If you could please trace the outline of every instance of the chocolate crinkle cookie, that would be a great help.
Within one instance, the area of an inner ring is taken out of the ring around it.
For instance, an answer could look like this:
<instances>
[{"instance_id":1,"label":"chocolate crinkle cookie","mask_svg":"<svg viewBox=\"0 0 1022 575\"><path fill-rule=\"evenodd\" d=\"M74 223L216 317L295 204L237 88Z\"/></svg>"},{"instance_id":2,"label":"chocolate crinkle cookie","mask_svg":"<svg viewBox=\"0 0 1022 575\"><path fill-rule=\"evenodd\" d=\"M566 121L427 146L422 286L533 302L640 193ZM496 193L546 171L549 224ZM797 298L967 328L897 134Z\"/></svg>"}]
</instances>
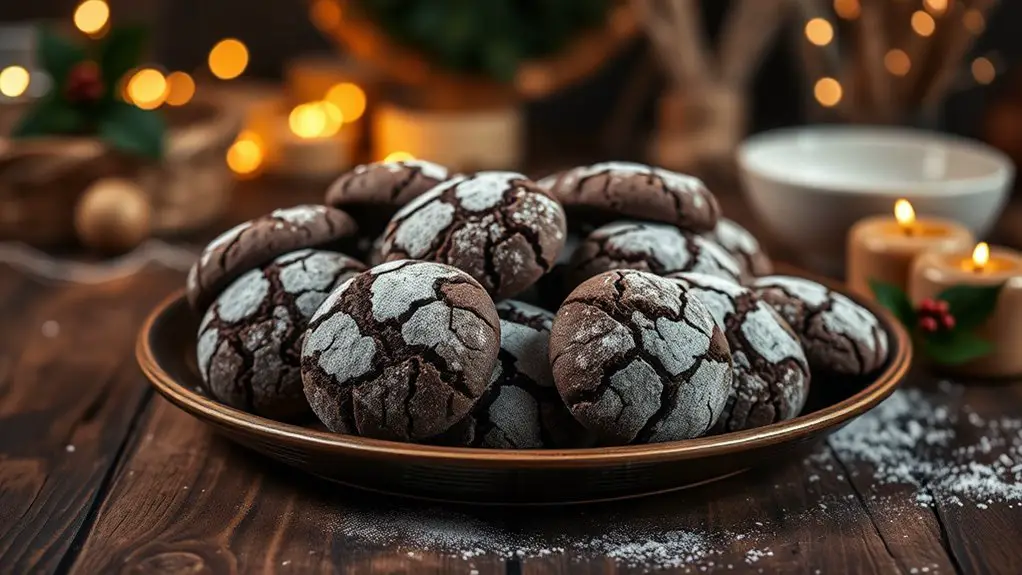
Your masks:
<instances>
[{"instance_id":1,"label":"chocolate crinkle cookie","mask_svg":"<svg viewBox=\"0 0 1022 575\"><path fill-rule=\"evenodd\" d=\"M737 282L741 276L738 262L716 243L701 236L682 231L673 226L641 222L616 222L604 226L592 232L576 249L569 264L567 275L570 285L577 285L588 278L600 273L616 269L633 269L661 275L686 271L705 273Z\"/></svg>"},{"instance_id":2,"label":"chocolate crinkle cookie","mask_svg":"<svg viewBox=\"0 0 1022 575\"><path fill-rule=\"evenodd\" d=\"M623 216L672 224L699 233L713 230L720 215L720 207L715 197L698 178L647 165L627 162L606 162L571 169L540 180L539 185L550 192L572 215L572 225L577 221L590 221L599 225L619 218Z\"/></svg>"},{"instance_id":3,"label":"chocolate crinkle cookie","mask_svg":"<svg viewBox=\"0 0 1022 575\"><path fill-rule=\"evenodd\" d=\"M457 267L472 276L496 299L511 297L527 288L554 265L565 242L565 217L561 206L525 176L511 172L480 172L470 176L456 176L419 197L400 210L388 225L381 252L388 261L407 258L436 261Z\"/></svg>"},{"instance_id":4,"label":"chocolate crinkle cookie","mask_svg":"<svg viewBox=\"0 0 1022 575\"><path fill-rule=\"evenodd\" d=\"M286 420L309 414L309 407L303 393L300 369L300 341L310 317L333 289L364 268L360 262L340 253L304 249L280 256L261 268L249 271L229 285L208 309L201 323L198 334L197 359L201 375L211 395L225 404L270 418Z\"/></svg>"},{"instance_id":5,"label":"chocolate crinkle cookie","mask_svg":"<svg viewBox=\"0 0 1022 575\"><path fill-rule=\"evenodd\" d=\"M188 274L186 296L194 311L203 312L228 284L243 274L272 260L278 256L298 249L324 247L343 238L354 235L357 230L355 222L343 211L320 205L301 205L288 208L278 209L262 217L242 223L223 233L206 246Z\"/></svg>"},{"instance_id":6,"label":"chocolate crinkle cookie","mask_svg":"<svg viewBox=\"0 0 1022 575\"><path fill-rule=\"evenodd\" d=\"M437 443L486 448L523 449L580 447L591 442L588 432L573 418L555 388L548 358L549 337L553 314L535 306L512 300L506 300L496 305L500 320L501 342L498 362L486 390L469 415L441 437Z\"/></svg>"},{"instance_id":7,"label":"chocolate crinkle cookie","mask_svg":"<svg viewBox=\"0 0 1022 575\"><path fill-rule=\"evenodd\" d=\"M799 336L811 367L820 370L849 375L866 374L879 368L886 362L888 354L887 334L873 314L847 297L811 280L785 276L767 276L753 281L752 288L783 317Z\"/></svg>"},{"instance_id":8,"label":"chocolate crinkle cookie","mask_svg":"<svg viewBox=\"0 0 1022 575\"><path fill-rule=\"evenodd\" d=\"M743 278L749 280L755 277L773 274L773 263L761 246L758 240L746 229L730 219L721 218L713 232L706 234L734 257L741 267Z\"/></svg>"},{"instance_id":9,"label":"chocolate crinkle cookie","mask_svg":"<svg viewBox=\"0 0 1022 575\"><path fill-rule=\"evenodd\" d=\"M556 387L575 418L598 436L601 443L618 444L671 441L699 436L710 430L723 412L732 383L732 359L725 336L704 304L683 289L680 283L640 271L621 270L603 273L588 280L573 291L556 314L550 340L550 355Z\"/></svg>"},{"instance_id":10,"label":"chocolate crinkle cookie","mask_svg":"<svg viewBox=\"0 0 1022 575\"><path fill-rule=\"evenodd\" d=\"M402 206L448 178L450 174L445 166L422 160L405 160L393 162L380 162L361 165L342 175L329 187L325 195L325 204L346 210L355 217L363 231L372 235L381 233L389 218Z\"/></svg>"},{"instance_id":11,"label":"chocolate crinkle cookie","mask_svg":"<svg viewBox=\"0 0 1022 575\"><path fill-rule=\"evenodd\" d=\"M305 393L313 412L333 432L404 441L418 441L438 436L467 415L485 389L496 364L500 338L499 320L492 301L477 281L458 269L442 264L404 260L385 263L353 277L330 294L312 318L305 337L301 362Z\"/></svg>"},{"instance_id":12,"label":"chocolate crinkle cookie","mask_svg":"<svg viewBox=\"0 0 1022 575\"><path fill-rule=\"evenodd\" d=\"M725 332L733 360L734 376L731 390L724 410L711 432L718 433L754 428L789 419L799 415L809 394L810 372L807 360L797 335L792 329L772 308L749 289L719 278L702 274L681 273L668 276L680 282L689 294L697 298L709 309L715 321Z\"/></svg>"}]
</instances>

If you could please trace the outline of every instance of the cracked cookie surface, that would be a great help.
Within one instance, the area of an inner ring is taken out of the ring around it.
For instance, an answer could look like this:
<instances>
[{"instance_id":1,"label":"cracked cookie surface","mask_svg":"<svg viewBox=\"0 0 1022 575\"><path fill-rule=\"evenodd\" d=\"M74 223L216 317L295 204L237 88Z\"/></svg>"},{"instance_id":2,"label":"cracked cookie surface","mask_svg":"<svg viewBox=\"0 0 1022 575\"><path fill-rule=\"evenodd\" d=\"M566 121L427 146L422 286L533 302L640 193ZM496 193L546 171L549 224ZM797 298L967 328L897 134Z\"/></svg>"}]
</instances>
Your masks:
<instances>
[{"instance_id":1,"label":"cracked cookie surface","mask_svg":"<svg viewBox=\"0 0 1022 575\"><path fill-rule=\"evenodd\" d=\"M669 223L699 233L713 230L720 215L720 207L715 197L698 178L643 164L627 162L605 162L567 170L540 180L539 185L550 192L572 214L571 223L588 222L598 225L626 216L646 220Z\"/></svg>"},{"instance_id":2,"label":"cracked cookie surface","mask_svg":"<svg viewBox=\"0 0 1022 575\"><path fill-rule=\"evenodd\" d=\"M753 281L752 288L783 317L799 336L811 367L821 370L850 375L866 374L879 368L887 361L888 343L887 335L876 316L847 297L811 280L787 276L766 276Z\"/></svg>"},{"instance_id":3,"label":"cracked cookie surface","mask_svg":"<svg viewBox=\"0 0 1022 575\"><path fill-rule=\"evenodd\" d=\"M381 253L387 261L406 258L435 261L457 267L472 276L496 299L511 297L525 290L554 265L565 243L565 215L560 205L525 176L512 172L481 172L468 176L456 176L417 198L397 212L385 231Z\"/></svg>"},{"instance_id":4,"label":"cracked cookie surface","mask_svg":"<svg viewBox=\"0 0 1022 575\"><path fill-rule=\"evenodd\" d=\"M701 436L715 424L726 404L733 376L731 356L725 336L706 307L674 281L645 272L621 270L596 275L575 289L557 312L551 331L550 356L556 388L576 419L597 435L602 444L621 444L669 441Z\"/></svg>"},{"instance_id":5,"label":"cracked cookie surface","mask_svg":"<svg viewBox=\"0 0 1022 575\"><path fill-rule=\"evenodd\" d=\"M702 274L681 273L668 276L682 284L689 294L694 295L708 308L716 323L724 330L732 355L734 375L731 389L722 415L710 433L721 433L763 426L798 416L805 404L810 386L810 371L804 351L795 332L770 306L749 289L719 278Z\"/></svg>"},{"instance_id":6,"label":"cracked cookie surface","mask_svg":"<svg viewBox=\"0 0 1022 575\"><path fill-rule=\"evenodd\" d=\"M719 245L701 236L682 231L671 225L625 221L608 224L592 232L577 248L572 257L567 274L570 287L576 285L597 274L616 269L633 269L661 275L686 271L715 275L736 282L740 279L740 267L738 262Z\"/></svg>"},{"instance_id":7,"label":"cracked cookie surface","mask_svg":"<svg viewBox=\"0 0 1022 575\"><path fill-rule=\"evenodd\" d=\"M548 357L549 337L553 314L545 310L519 301L506 300L496 305L501 327L501 341L498 361L486 390L469 415L438 439L439 444L489 448L522 449L582 447L592 442L588 432L574 419L556 390Z\"/></svg>"},{"instance_id":8,"label":"cracked cookie surface","mask_svg":"<svg viewBox=\"0 0 1022 575\"><path fill-rule=\"evenodd\" d=\"M444 432L467 415L484 390L496 364L500 338L499 320L492 300L475 280L456 268L438 263L401 260L379 265L348 280L329 295L313 317L306 332L301 361L305 395L318 418L333 432L404 441L422 441Z\"/></svg>"},{"instance_id":9,"label":"cracked cookie surface","mask_svg":"<svg viewBox=\"0 0 1022 575\"><path fill-rule=\"evenodd\" d=\"M403 160L394 162L379 162L360 165L337 178L326 191L325 204L346 210L354 217L363 232L371 236L381 233L390 217L401 207L450 177L448 169L441 165L423 160Z\"/></svg>"},{"instance_id":10,"label":"cracked cookie surface","mask_svg":"<svg viewBox=\"0 0 1022 575\"><path fill-rule=\"evenodd\" d=\"M341 253L305 249L287 253L261 268L249 271L229 285L209 308L202 321L198 332L197 359L200 373L211 395L220 401L237 408L274 419L290 420L309 413L309 407L303 393L300 369L300 341L310 318L331 291L356 273L366 269L361 263Z\"/></svg>"},{"instance_id":11,"label":"cracked cookie surface","mask_svg":"<svg viewBox=\"0 0 1022 575\"><path fill-rule=\"evenodd\" d=\"M206 246L188 273L186 295L193 310L203 313L224 288L241 275L282 255L299 249L320 247L352 235L358 230L355 222L343 211L320 205L300 205L289 208L278 209L266 215L240 224L221 234Z\"/></svg>"},{"instance_id":12,"label":"cracked cookie surface","mask_svg":"<svg viewBox=\"0 0 1022 575\"><path fill-rule=\"evenodd\" d=\"M758 240L746 229L730 219L720 218L714 230L706 235L731 254L740 266L743 279L750 281L756 277L773 274L773 263L761 246Z\"/></svg>"}]
</instances>

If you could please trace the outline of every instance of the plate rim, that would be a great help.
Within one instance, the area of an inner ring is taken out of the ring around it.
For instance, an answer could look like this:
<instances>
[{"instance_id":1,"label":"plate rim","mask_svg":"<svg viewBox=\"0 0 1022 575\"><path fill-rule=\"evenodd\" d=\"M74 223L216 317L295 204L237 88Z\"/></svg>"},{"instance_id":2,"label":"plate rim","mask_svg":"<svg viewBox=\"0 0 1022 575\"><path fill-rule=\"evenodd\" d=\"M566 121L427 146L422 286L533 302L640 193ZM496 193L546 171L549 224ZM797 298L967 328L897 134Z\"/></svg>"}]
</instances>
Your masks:
<instances>
[{"instance_id":1,"label":"plate rim","mask_svg":"<svg viewBox=\"0 0 1022 575\"><path fill-rule=\"evenodd\" d=\"M161 301L148 315L139 332L136 342L136 359L144 375L161 395L179 408L202 421L235 432L266 439L276 444L301 445L321 451L379 459L401 458L428 465L483 466L508 469L600 467L623 464L637 465L705 458L764 448L806 438L828 428L838 427L867 412L891 395L909 372L913 355L912 342L903 326L883 307L837 286L835 282L823 280L824 285L864 306L877 316L889 338L889 345L894 352L884 368L869 385L850 397L816 411L787 420L756 428L723 434L668 442L592 448L527 450L437 446L382 440L322 431L269 419L233 408L201 394L176 381L158 362L150 341L154 326L176 306L186 307L183 288L176 290Z\"/></svg>"}]
</instances>

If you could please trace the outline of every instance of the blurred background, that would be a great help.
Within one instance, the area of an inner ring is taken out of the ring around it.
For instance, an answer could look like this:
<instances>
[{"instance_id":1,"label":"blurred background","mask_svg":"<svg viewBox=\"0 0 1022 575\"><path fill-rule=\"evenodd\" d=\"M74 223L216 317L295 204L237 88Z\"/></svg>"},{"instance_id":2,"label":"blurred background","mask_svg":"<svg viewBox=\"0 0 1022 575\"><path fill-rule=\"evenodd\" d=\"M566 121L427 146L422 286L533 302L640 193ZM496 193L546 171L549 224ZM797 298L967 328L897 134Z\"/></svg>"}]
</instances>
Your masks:
<instances>
[{"instance_id":1,"label":"blurred background","mask_svg":"<svg viewBox=\"0 0 1022 575\"><path fill-rule=\"evenodd\" d=\"M105 135L89 117L65 134L52 127L0 148L0 236L43 245L82 240L82 196L97 180L118 175L137 184L150 217L146 232L164 236L218 225L229 204L230 181L298 181L311 190L359 162L412 157L430 159L458 169L515 168L537 177L571 165L609 159L645 161L727 182L734 179L733 151L747 135L774 128L811 123L884 124L950 132L989 142L1017 160L1022 153L1022 70L1018 68L1022 3L987 0L511 0L438 2L426 0L323 0L262 2L228 0L35 0L0 3L0 146L26 111L48 99L70 97L68 82L83 82L74 70L54 79L38 46L39 24L77 41L103 44L123 25L142 25L149 37L136 62L108 91L141 109L157 111L165 121L164 146L155 157L137 160L147 138L145 119L123 120L119 152L71 150L53 137ZM66 214L38 217L40 189L63 195ZM103 194L124 204L125 192Z\"/></svg>"}]
</instances>

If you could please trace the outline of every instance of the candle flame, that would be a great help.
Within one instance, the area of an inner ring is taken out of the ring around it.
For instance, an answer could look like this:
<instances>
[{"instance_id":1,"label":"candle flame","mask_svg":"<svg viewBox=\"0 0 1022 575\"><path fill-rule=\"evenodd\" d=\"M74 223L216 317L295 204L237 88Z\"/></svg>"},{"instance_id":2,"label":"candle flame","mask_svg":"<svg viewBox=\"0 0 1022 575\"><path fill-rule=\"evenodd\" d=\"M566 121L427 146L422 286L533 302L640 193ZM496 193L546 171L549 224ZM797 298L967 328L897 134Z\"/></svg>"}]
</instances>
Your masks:
<instances>
[{"instance_id":1,"label":"candle flame","mask_svg":"<svg viewBox=\"0 0 1022 575\"><path fill-rule=\"evenodd\" d=\"M898 199L894 206L894 212L896 220L903 228L908 229L914 224L916 218L914 210L910 202L904 199Z\"/></svg>"},{"instance_id":2,"label":"candle flame","mask_svg":"<svg viewBox=\"0 0 1022 575\"><path fill-rule=\"evenodd\" d=\"M981 242L976 245L972 255L972 259L975 269L980 270L984 268L989 261L990 254L989 245L985 242Z\"/></svg>"}]
</instances>

